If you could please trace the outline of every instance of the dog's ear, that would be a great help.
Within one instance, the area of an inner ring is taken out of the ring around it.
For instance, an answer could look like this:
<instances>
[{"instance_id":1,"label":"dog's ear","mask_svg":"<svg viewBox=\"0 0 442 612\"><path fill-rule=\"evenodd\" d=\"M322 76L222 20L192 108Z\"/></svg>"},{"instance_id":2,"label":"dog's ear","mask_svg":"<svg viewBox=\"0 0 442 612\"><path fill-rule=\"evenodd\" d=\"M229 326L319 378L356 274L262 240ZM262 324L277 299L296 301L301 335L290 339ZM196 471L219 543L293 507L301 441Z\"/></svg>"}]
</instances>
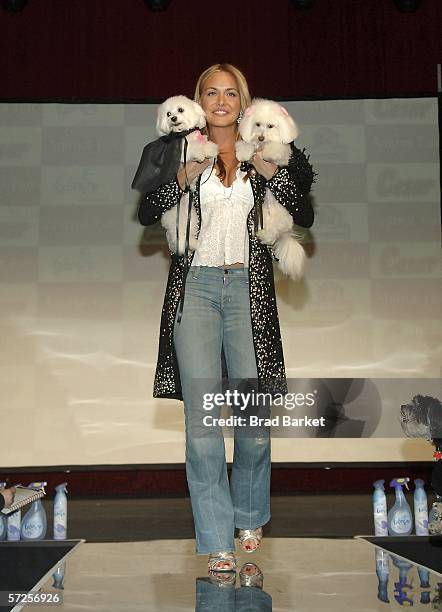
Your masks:
<instances>
[{"instance_id":1,"label":"dog's ear","mask_svg":"<svg viewBox=\"0 0 442 612\"><path fill-rule=\"evenodd\" d=\"M280 118L279 124L279 128L281 139L284 144L287 144L291 142L296 139L299 133L297 126L292 118L284 107L279 106Z\"/></svg>"},{"instance_id":2,"label":"dog's ear","mask_svg":"<svg viewBox=\"0 0 442 612\"><path fill-rule=\"evenodd\" d=\"M166 113L165 102L158 107L157 112L157 116L156 127L157 133L161 135L168 134L170 130L169 131Z\"/></svg>"},{"instance_id":3,"label":"dog's ear","mask_svg":"<svg viewBox=\"0 0 442 612\"><path fill-rule=\"evenodd\" d=\"M246 142L251 142L252 138L253 124L254 123L253 118L253 109L251 106L246 109L242 118L239 124L239 132L242 139Z\"/></svg>"},{"instance_id":4,"label":"dog's ear","mask_svg":"<svg viewBox=\"0 0 442 612\"><path fill-rule=\"evenodd\" d=\"M193 106L192 107L195 114L196 120L197 122L195 126L196 127L200 129L204 128L206 125L206 117L205 113L203 109L197 102L189 100L189 102L191 102Z\"/></svg>"}]
</instances>

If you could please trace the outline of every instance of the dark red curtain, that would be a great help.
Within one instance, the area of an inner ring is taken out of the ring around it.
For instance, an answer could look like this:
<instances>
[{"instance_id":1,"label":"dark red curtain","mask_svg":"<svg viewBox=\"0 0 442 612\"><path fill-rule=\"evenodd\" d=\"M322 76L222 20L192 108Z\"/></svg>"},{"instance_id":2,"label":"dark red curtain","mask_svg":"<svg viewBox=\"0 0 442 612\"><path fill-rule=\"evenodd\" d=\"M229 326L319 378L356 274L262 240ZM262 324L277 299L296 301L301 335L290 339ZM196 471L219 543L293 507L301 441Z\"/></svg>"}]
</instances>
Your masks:
<instances>
[{"instance_id":1,"label":"dark red curtain","mask_svg":"<svg viewBox=\"0 0 442 612\"><path fill-rule=\"evenodd\" d=\"M17 14L0 11L0 37L1 99L157 100L179 92L191 95L196 76L213 62L228 61L238 65L247 75L254 95L283 98L360 96L406 94L432 94L436 92L436 64L442 62L442 0L423 0L417 13L403 14L397 11L392 0L317 0L313 10L295 10L288 0L224 0L215 3L204 0L173 0L167 12L151 13L142 0L29 0L26 10Z\"/></svg>"}]
</instances>

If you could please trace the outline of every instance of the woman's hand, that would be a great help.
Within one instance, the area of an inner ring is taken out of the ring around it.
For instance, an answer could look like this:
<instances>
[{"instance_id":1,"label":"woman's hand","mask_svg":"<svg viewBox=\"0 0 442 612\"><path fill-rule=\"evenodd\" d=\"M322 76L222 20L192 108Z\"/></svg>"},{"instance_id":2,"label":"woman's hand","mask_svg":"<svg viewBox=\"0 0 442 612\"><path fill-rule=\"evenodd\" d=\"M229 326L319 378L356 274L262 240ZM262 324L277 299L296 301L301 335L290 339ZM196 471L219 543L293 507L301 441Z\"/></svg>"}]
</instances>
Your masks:
<instances>
[{"instance_id":1,"label":"woman's hand","mask_svg":"<svg viewBox=\"0 0 442 612\"><path fill-rule=\"evenodd\" d=\"M267 181L270 180L278 169L278 166L270 162L264 160L260 151L258 151L252 156L251 162L254 167L258 173L262 175Z\"/></svg>"},{"instance_id":2,"label":"woman's hand","mask_svg":"<svg viewBox=\"0 0 442 612\"><path fill-rule=\"evenodd\" d=\"M202 174L207 167L213 163L213 160L208 158L201 162L194 161L188 162L178 171L177 176L177 180L182 191L185 191L186 185L188 183L192 183L198 176ZM187 176L187 183L186 180L186 174Z\"/></svg>"},{"instance_id":3,"label":"woman's hand","mask_svg":"<svg viewBox=\"0 0 442 612\"><path fill-rule=\"evenodd\" d=\"M12 488L2 489L1 488L0 493L3 497L5 502L5 507L7 507L11 505L14 499L14 495L16 490L15 487L10 487Z\"/></svg>"}]
</instances>

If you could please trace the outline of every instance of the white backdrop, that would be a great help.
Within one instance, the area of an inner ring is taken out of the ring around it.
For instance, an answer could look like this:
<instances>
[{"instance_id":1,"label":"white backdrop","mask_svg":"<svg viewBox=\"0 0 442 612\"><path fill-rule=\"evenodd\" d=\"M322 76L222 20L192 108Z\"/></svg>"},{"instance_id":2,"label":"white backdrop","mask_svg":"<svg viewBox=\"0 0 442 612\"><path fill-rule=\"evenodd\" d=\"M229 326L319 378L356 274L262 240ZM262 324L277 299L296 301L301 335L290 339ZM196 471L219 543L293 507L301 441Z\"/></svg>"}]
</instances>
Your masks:
<instances>
[{"instance_id":1,"label":"white backdrop","mask_svg":"<svg viewBox=\"0 0 442 612\"><path fill-rule=\"evenodd\" d=\"M143 145L154 137L155 106L121 105L0 104L0 306L1 310L0 401L1 430L9 434L0 447L0 463L2 467L75 464L166 463L184 462L182 403L152 398L152 383L157 353L159 323L169 259L161 228L141 228L136 219L137 194L129 189ZM406 403L415 392L435 394L435 379L441 380L440 266L440 195L436 98L406 99L286 102L301 129L298 146L307 148L319 177L313 193L316 204L316 220L311 232L310 254L305 281L296 284L276 275L279 310L289 377L402 378L404 382L393 402ZM385 398L385 411L372 439L274 439L273 461L385 461L431 459L431 448L426 442L384 437L397 417L391 398ZM416 386L405 383L410 379L421 379Z\"/></svg>"}]
</instances>

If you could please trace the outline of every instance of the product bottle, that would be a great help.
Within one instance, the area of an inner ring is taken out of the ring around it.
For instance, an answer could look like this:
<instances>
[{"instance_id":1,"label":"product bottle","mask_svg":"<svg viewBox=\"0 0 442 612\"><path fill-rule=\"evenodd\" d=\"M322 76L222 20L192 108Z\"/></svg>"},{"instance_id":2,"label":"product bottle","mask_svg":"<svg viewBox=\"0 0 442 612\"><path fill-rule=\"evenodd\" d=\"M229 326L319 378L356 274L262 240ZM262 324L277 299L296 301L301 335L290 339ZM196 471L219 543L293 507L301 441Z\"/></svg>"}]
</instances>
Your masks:
<instances>
[{"instance_id":1,"label":"product bottle","mask_svg":"<svg viewBox=\"0 0 442 612\"><path fill-rule=\"evenodd\" d=\"M40 499L39 499L32 503L30 508L24 516L21 526L21 539L26 540L41 540L45 538L47 529L47 521L46 512ZM45 482L38 482L34 483L30 483L27 487L39 490L48 484Z\"/></svg>"},{"instance_id":2,"label":"product bottle","mask_svg":"<svg viewBox=\"0 0 442 612\"><path fill-rule=\"evenodd\" d=\"M52 586L55 588L63 590L64 588L64 582L66 566L66 562L65 561L61 561L57 566L55 571L52 575L54 582Z\"/></svg>"},{"instance_id":3,"label":"product bottle","mask_svg":"<svg viewBox=\"0 0 442 612\"><path fill-rule=\"evenodd\" d=\"M433 535L440 534L440 532L442 521L442 515L441 511L442 507L442 497L436 494L436 498L429 513L429 519L428 517L429 525L429 533Z\"/></svg>"},{"instance_id":4,"label":"product bottle","mask_svg":"<svg viewBox=\"0 0 442 612\"><path fill-rule=\"evenodd\" d=\"M388 531L390 536L403 536L410 535L413 527L413 519L411 509L406 500L402 488L404 485L408 488L407 483L411 480L408 477L404 478L398 478L394 479L390 482L390 486L395 488L396 498L395 504L388 513Z\"/></svg>"},{"instance_id":5,"label":"product bottle","mask_svg":"<svg viewBox=\"0 0 442 612\"><path fill-rule=\"evenodd\" d=\"M413 585L408 583L408 572L413 566L411 563L394 555L391 556L394 565L399 569L399 582L394 582L394 599L402 606L414 606L414 594L412 591Z\"/></svg>"},{"instance_id":6,"label":"product bottle","mask_svg":"<svg viewBox=\"0 0 442 612\"><path fill-rule=\"evenodd\" d=\"M7 535L7 516L5 515L0 512L0 541L5 540ZM5 482L0 482L0 489L4 489L5 488L7 483Z\"/></svg>"},{"instance_id":7,"label":"product bottle","mask_svg":"<svg viewBox=\"0 0 442 612\"><path fill-rule=\"evenodd\" d=\"M421 566L418 566L418 573L420 580L420 587L423 588L429 588L430 586L430 574L429 570Z\"/></svg>"},{"instance_id":8,"label":"product bottle","mask_svg":"<svg viewBox=\"0 0 442 612\"><path fill-rule=\"evenodd\" d=\"M376 536L388 536L387 511L387 504L384 486L385 480L378 480L373 483L375 489L373 495L373 510L375 533Z\"/></svg>"},{"instance_id":9,"label":"product bottle","mask_svg":"<svg viewBox=\"0 0 442 612\"><path fill-rule=\"evenodd\" d=\"M8 515L7 520L7 541L20 541L21 519L21 511L20 509Z\"/></svg>"},{"instance_id":10,"label":"product bottle","mask_svg":"<svg viewBox=\"0 0 442 612\"><path fill-rule=\"evenodd\" d=\"M415 479L414 504L415 532L417 536L425 536L429 534L428 525L428 507L427 496L424 487L424 481L421 479Z\"/></svg>"},{"instance_id":11,"label":"product bottle","mask_svg":"<svg viewBox=\"0 0 442 612\"><path fill-rule=\"evenodd\" d=\"M66 487L67 483L65 482L55 487L56 493L54 500L54 510L53 533L53 538L56 540L64 540L67 536L67 497L66 495L67 491Z\"/></svg>"},{"instance_id":12,"label":"product bottle","mask_svg":"<svg viewBox=\"0 0 442 612\"><path fill-rule=\"evenodd\" d=\"M388 592L389 566L389 554L385 551L377 547L375 552L376 566L376 573L378 580L378 599L386 603L389 603Z\"/></svg>"}]
</instances>

